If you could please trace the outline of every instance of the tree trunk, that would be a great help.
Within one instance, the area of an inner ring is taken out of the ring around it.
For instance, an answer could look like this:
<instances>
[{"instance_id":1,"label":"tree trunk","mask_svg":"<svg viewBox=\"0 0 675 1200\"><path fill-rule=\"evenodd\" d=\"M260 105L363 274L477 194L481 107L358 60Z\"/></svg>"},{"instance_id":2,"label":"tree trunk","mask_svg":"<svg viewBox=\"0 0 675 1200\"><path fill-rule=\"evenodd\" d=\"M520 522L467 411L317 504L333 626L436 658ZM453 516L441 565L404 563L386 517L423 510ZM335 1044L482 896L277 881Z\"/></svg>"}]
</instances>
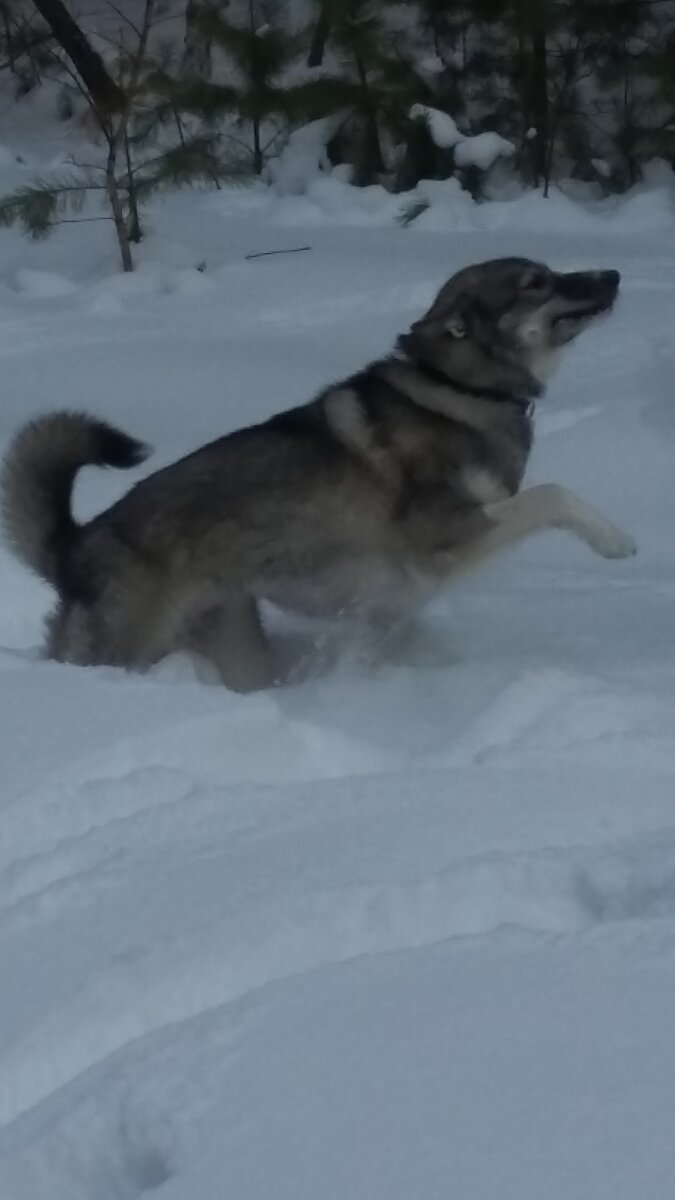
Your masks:
<instances>
[{"instance_id":1,"label":"tree trunk","mask_svg":"<svg viewBox=\"0 0 675 1200\"><path fill-rule=\"evenodd\" d=\"M55 38L69 58L82 80L97 110L103 115L109 116L115 113L124 111L126 100L124 93L108 72L101 57L93 48L61 0L34 0L35 6L52 31Z\"/></svg>"},{"instance_id":2,"label":"tree trunk","mask_svg":"<svg viewBox=\"0 0 675 1200\"><path fill-rule=\"evenodd\" d=\"M206 36L200 26L200 12L203 6L202 0L188 0L185 15L185 24L184 47L181 69L183 75L194 78L209 80L212 74L212 40ZM226 7L227 3L221 3L220 8Z\"/></svg>"},{"instance_id":3,"label":"tree trunk","mask_svg":"<svg viewBox=\"0 0 675 1200\"><path fill-rule=\"evenodd\" d=\"M307 62L308 67L320 66L323 62L326 45L332 31L333 11L333 0L322 0L318 17L308 55Z\"/></svg>"},{"instance_id":4,"label":"tree trunk","mask_svg":"<svg viewBox=\"0 0 675 1200\"><path fill-rule=\"evenodd\" d=\"M533 140L534 168L538 183L543 181L546 195L548 190L551 156L549 150L550 122L549 115L547 45L547 33L545 19L536 19L531 32L531 107L533 122L537 132Z\"/></svg>"},{"instance_id":5,"label":"tree trunk","mask_svg":"<svg viewBox=\"0 0 675 1200\"><path fill-rule=\"evenodd\" d=\"M550 158L549 151L550 122L548 88L547 38L549 27L548 0L515 0L513 9L516 25L518 44L518 68L525 133L531 129L536 132L527 142L527 154L532 185L536 187L547 180L547 167Z\"/></svg>"},{"instance_id":6,"label":"tree trunk","mask_svg":"<svg viewBox=\"0 0 675 1200\"><path fill-rule=\"evenodd\" d=\"M126 187L128 200L129 216L127 228L129 241L138 244L142 239L142 231L132 164L128 131L125 125L123 135L125 156L127 171L127 180Z\"/></svg>"},{"instance_id":7,"label":"tree trunk","mask_svg":"<svg viewBox=\"0 0 675 1200\"><path fill-rule=\"evenodd\" d=\"M10 20L8 3L1 3L0 9L4 31L6 51L8 58L8 65L12 73L16 75L16 65L14 47L14 40Z\"/></svg>"},{"instance_id":8,"label":"tree trunk","mask_svg":"<svg viewBox=\"0 0 675 1200\"><path fill-rule=\"evenodd\" d=\"M124 210L116 177L117 152L122 131L118 131L112 133L109 140L109 150L106 167L106 190L110 205L121 255L122 264L124 272L132 272L134 268Z\"/></svg>"},{"instance_id":9,"label":"tree trunk","mask_svg":"<svg viewBox=\"0 0 675 1200\"><path fill-rule=\"evenodd\" d=\"M260 175L262 174L264 163L264 159L261 142L261 135L260 119L254 116L252 121L253 133L254 150L253 154L255 174Z\"/></svg>"},{"instance_id":10,"label":"tree trunk","mask_svg":"<svg viewBox=\"0 0 675 1200\"><path fill-rule=\"evenodd\" d=\"M368 80L366 68L358 49L353 41L353 53L361 87L361 112L365 123L367 163L368 171L376 175L385 172L385 164L380 139L377 116L377 109Z\"/></svg>"}]
</instances>

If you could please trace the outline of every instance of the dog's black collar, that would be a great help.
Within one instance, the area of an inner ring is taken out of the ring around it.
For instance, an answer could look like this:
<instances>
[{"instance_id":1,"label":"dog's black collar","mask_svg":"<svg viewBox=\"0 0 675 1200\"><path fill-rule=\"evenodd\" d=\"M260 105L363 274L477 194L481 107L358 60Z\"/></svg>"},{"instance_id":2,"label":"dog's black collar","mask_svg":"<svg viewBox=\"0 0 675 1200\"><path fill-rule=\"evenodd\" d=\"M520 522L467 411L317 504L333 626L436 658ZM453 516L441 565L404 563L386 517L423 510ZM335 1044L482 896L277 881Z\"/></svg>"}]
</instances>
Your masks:
<instances>
[{"instance_id":1,"label":"dog's black collar","mask_svg":"<svg viewBox=\"0 0 675 1200\"><path fill-rule=\"evenodd\" d=\"M516 407L524 417L531 418L535 408L535 399L531 397L524 397L499 389L486 389L474 387L458 381L449 376L444 372L428 363L415 360L414 365L416 370L433 382L451 388L460 393L479 399L487 399L502 403L507 403Z\"/></svg>"}]
</instances>

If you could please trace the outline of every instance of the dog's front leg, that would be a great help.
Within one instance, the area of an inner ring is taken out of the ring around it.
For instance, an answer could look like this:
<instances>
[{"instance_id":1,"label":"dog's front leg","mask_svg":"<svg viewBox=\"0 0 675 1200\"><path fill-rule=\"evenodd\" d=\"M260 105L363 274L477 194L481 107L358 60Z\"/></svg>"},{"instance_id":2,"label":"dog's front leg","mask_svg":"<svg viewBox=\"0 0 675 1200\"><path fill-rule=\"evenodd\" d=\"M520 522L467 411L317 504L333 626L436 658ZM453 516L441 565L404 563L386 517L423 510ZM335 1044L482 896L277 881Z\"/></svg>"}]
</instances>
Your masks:
<instances>
[{"instance_id":1,"label":"dog's front leg","mask_svg":"<svg viewBox=\"0 0 675 1200\"><path fill-rule=\"evenodd\" d=\"M490 528L480 534L476 541L475 550L482 557L514 544L533 534L549 529L561 529L573 533L598 554L608 559L630 557L636 553L636 545L631 537L571 491L557 484L544 484L529 488L508 499L487 505L483 511L492 524Z\"/></svg>"},{"instance_id":2,"label":"dog's front leg","mask_svg":"<svg viewBox=\"0 0 675 1200\"><path fill-rule=\"evenodd\" d=\"M606 558L626 558L636 553L636 547L632 538L568 489L556 484L545 484L529 488L510 498L487 505L481 510L486 522L456 551L446 552L450 573L472 568L486 559L534 534L550 529L561 529L575 534L597 553Z\"/></svg>"},{"instance_id":3,"label":"dog's front leg","mask_svg":"<svg viewBox=\"0 0 675 1200\"><path fill-rule=\"evenodd\" d=\"M636 553L636 544L630 536L570 490L557 484L544 484L527 489L506 500L486 506L485 511L489 519L497 523L486 535L487 539L493 538L497 549L535 533L551 528L566 530L576 535L598 554L609 559L630 557Z\"/></svg>"}]
</instances>

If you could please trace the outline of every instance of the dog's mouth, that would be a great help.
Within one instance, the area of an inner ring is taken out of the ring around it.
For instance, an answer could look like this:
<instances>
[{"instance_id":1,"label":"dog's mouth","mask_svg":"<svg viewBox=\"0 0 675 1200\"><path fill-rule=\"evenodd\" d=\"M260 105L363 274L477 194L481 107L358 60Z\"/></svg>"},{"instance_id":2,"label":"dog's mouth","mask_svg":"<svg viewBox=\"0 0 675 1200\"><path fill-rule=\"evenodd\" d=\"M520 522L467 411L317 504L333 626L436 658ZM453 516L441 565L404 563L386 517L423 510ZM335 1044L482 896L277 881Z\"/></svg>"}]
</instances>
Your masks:
<instances>
[{"instance_id":1,"label":"dog's mouth","mask_svg":"<svg viewBox=\"0 0 675 1200\"><path fill-rule=\"evenodd\" d=\"M575 336L591 321L611 312L618 295L620 280L618 271L604 271L602 272L574 273L558 277L557 296L551 307L550 316L550 327L559 339L568 340Z\"/></svg>"},{"instance_id":2,"label":"dog's mouth","mask_svg":"<svg viewBox=\"0 0 675 1200\"><path fill-rule=\"evenodd\" d=\"M552 314L551 323L552 327L567 321L589 321L611 311L614 305L616 296L610 296L598 301L568 306L561 310Z\"/></svg>"}]
</instances>

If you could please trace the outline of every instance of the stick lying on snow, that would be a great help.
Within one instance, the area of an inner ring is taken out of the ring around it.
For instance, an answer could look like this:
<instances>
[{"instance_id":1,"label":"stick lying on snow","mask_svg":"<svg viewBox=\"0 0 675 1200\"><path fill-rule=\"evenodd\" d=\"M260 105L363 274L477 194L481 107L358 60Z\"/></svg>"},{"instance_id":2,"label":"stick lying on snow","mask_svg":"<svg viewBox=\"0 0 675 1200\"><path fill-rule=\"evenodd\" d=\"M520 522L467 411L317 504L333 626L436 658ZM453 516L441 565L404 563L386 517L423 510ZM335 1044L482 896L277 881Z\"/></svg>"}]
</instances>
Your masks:
<instances>
[{"instance_id":1,"label":"stick lying on snow","mask_svg":"<svg viewBox=\"0 0 675 1200\"><path fill-rule=\"evenodd\" d=\"M275 255L296 253L311 250L311 246L302 246L296 248L271 250L267 251L254 253L245 255L245 259L249 260L261 257Z\"/></svg>"}]
</instances>

